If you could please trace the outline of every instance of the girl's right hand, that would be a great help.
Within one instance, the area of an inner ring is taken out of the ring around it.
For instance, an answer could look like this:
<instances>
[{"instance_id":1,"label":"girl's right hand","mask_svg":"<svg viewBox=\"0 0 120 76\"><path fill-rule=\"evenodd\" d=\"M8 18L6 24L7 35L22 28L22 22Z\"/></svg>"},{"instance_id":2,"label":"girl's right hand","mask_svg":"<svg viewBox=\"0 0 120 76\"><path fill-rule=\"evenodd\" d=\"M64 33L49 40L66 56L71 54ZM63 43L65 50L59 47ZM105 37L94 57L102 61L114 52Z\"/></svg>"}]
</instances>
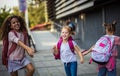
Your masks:
<instances>
[{"instance_id":1,"label":"girl's right hand","mask_svg":"<svg viewBox=\"0 0 120 76\"><path fill-rule=\"evenodd\" d=\"M84 63L84 59L80 59L80 63L83 64Z\"/></svg>"},{"instance_id":2,"label":"girl's right hand","mask_svg":"<svg viewBox=\"0 0 120 76\"><path fill-rule=\"evenodd\" d=\"M33 57L34 55L34 49L33 49L29 47L28 46L27 51L29 56Z\"/></svg>"}]
</instances>

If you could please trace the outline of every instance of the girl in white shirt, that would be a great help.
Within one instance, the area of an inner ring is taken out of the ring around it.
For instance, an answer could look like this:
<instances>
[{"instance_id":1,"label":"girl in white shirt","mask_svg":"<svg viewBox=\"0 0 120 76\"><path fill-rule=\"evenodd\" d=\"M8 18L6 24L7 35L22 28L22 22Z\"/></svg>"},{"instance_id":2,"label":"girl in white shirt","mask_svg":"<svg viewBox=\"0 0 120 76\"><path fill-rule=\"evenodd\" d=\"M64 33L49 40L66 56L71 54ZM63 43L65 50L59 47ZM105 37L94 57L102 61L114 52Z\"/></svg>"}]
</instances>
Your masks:
<instances>
[{"instance_id":1,"label":"girl in white shirt","mask_svg":"<svg viewBox=\"0 0 120 76\"><path fill-rule=\"evenodd\" d=\"M69 46L68 41L69 37L71 37L72 33L72 31L70 27L68 26L63 26L62 30L61 31L61 36L63 40L62 41L60 48L60 58L61 60L64 64L65 71L67 76L77 76L77 60L75 52L76 53L77 53L80 58L80 62L83 63L84 61L83 56L79 48L75 42L76 41L71 41L73 42L74 50L75 53L72 52ZM56 44L53 48L53 52L54 54L58 54L59 52L58 47L57 49L57 45Z\"/></svg>"}]
</instances>

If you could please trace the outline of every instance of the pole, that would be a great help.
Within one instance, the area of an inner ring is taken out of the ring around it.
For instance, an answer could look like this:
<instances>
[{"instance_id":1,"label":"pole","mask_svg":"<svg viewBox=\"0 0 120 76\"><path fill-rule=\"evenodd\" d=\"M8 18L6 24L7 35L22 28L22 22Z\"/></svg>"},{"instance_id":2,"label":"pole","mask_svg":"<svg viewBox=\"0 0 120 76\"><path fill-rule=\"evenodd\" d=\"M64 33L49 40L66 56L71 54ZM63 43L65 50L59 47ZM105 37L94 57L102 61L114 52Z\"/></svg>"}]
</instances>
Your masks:
<instances>
[{"instance_id":1,"label":"pole","mask_svg":"<svg viewBox=\"0 0 120 76\"><path fill-rule=\"evenodd\" d=\"M26 27L28 32L29 38L29 43L31 46L31 41L34 48L36 53L36 49L35 42L31 33L30 34L29 24L28 15L28 11L27 0L26 2L26 6L25 15Z\"/></svg>"}]
</instances>

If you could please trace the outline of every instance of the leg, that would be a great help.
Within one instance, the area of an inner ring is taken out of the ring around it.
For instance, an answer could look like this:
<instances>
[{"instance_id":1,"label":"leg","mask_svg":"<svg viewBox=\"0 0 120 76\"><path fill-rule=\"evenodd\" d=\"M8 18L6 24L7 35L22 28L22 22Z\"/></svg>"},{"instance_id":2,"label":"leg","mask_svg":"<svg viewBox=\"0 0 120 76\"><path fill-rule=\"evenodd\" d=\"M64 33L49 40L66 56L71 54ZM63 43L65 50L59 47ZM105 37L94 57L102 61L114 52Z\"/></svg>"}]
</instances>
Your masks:
<instances>
[{"instance_id":1,"label":"leg","mask_svg":"<svg viewBox=\"0 0 120 76\"><path fill-rule=\"evenodd\" d=\"M18 76L18 71L13 72L9 73L12 75L10 76Z\"/></svg>"},{"instance_id":2,"label":"leg","mask_svg":"<svg viewBox=\"0 0 120 76\"><path fill-rule=\"evenodd\" d=\"M77 62L71 62L70 66L70 70L71 76L77 76Z\"/></svg>"},{"instance_id":3,"label":"leg","mask_svg":"<svg viewBox=\"0 0 120 76\"><path fill-rule=\"evenodd\" d=\"M71 76L70 71L70 63L64 63L64 65L65 71L67 76Z\"/></svg>"},{"instance_id":4,"label":"leg","mask_svg":"<svg viewBox=\"0 0 120 76\"><path fill-rule=\"evenodd\" d=\"M103 67L99 69L98 76L106 76L107 68Z\"/></svg>"},{"instance_id":5,"label":"leg","mask_svg":"<svg viewBox=\"0 0 120 76\"><path fill-rule=\"evenodd\" d=\"M27 75L25 76L33 76L35 69L31 63L28 64L28 66L27 64L25 68L27 69Z\"/></svg>"}]
</instances>

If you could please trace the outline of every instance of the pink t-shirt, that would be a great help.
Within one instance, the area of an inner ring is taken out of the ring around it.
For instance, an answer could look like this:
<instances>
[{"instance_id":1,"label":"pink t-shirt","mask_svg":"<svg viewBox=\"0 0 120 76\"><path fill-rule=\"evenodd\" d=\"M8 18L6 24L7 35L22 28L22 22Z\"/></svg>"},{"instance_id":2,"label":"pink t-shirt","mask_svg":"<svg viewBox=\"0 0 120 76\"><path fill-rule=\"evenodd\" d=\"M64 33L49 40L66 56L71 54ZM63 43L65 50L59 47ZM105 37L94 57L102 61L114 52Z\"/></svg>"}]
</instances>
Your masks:
<instances>
[{"instance_id":1,"label":"pink t-shirt","mask_svg":"<svg viewBox=\"0 0 120 76\"><path fill-rule=\"evenodd\" d=\"M15 51L12 52L9 57L10 60L19 60L23 59L25 55L25 50L20 46L18 44L15 50ZM18 37L15 37L17 36L13 33L15 32L9 32L8 36L9 44L9 50L12 44L12 42L16 43L17 45L19 40L23 42L24 42L24 36L22 32L16 32Z\"/></svg>"}]
</instances>

